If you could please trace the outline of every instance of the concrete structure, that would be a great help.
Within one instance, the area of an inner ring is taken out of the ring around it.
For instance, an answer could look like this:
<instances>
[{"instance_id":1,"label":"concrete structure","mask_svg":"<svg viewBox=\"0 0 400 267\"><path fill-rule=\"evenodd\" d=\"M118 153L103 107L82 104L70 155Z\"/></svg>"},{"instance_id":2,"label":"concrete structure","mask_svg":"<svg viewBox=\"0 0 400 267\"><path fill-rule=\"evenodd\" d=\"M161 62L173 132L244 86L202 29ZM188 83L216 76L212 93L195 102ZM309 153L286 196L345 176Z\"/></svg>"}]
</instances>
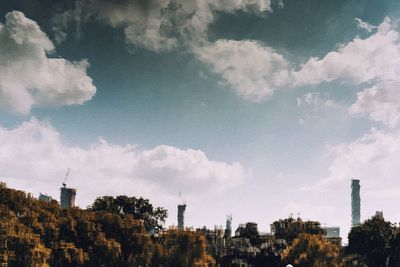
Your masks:
<instances>
[{"instance_id":1,"label":"concrete structure","mask_svg":"<svg viewBox=\"0 0 400 267\"><path fill-rule=\"evenodd\" d=\"M180 230L184 230L184 215L186 207L186 204L181 204L179 205L178 206L178 212L177 216L178 222L178 229Z\"/></svg>"},{"instance_id":2,"label":"concrete structure","mask_svg":"<svg viewBox=\"0 0 400 267\"><path fill-rule=\"evenodd\" d=\"M41 193L39 195L39 200L42 201L46 202L50 202L54 199L52 197Z\"/></svg>"},{"instance_id":3,"label":"concrete structure","mask_svg":"<svg viewBox=\"0 0 400 267\"><path fill-rule=\"evenodd\" d=\"M60 200L61 208L65 209L67 208L74 207L75 205L75 203L76 189L72 188L67 188L65 183L63 183L63 187L61 187L61 191Z\"/></svg>"},{"instance_id":4,"label":"concrete structure","mask_svg":"<svg viewBox=\"0 0 400 267\"><path fill-rule=\"evenodd\" d=\"M324 227L323 229L326 233L325 237L326 236L328 238L333 238L340 237L340 227Z\"/></svg>"},{"instance_id":5,"label":"concrete structure","mask_svg":"<svg viewBox=\"0 0 400 267\"><path fill-rule=\"evenodd\" d=\"M360 201L361 203L360 196L360 180L356 179L352 179L351 186L352 191L351 192L351 196L352 216L352 227L354 227L360 225Z\"/></svg>"},{"instance_id":6,"label":"concrete structure","mask_svg":"<svg viewBox=\"0 0 400 267\"><path fill-rule=\"evenodd\" d=\"M339 246L343 245L342 244L342 239L340 236L340 227L325 227L322 229L326 232L325 237L326 239L335 244Z\"/></svg>"}]
</instances>

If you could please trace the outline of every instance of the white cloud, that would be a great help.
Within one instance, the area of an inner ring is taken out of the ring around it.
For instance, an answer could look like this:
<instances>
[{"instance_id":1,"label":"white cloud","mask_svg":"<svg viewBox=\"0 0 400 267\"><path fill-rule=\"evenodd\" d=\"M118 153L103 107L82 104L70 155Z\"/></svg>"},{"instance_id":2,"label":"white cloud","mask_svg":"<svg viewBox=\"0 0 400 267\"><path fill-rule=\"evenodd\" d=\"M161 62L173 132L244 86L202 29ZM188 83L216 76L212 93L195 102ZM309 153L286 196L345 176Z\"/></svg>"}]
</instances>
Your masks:
<instances>
[{"instance_id":1,"label":"white cloud","mask_svg":"<svg viewBox=\"0 0 400 267\"><path fill-rule=\"evenodd\" d=\"M360 23L359 27L376 32L364 39L357 37L351 42L341 45L338 50L329 53L321 59L312 58L297 70L292 72L292 87L313 84L317 85L326 82L337 82L353 84L366 88L357 94L357 99L348 111L352 114L368 115L371 120L383 122L393 128L389 133L374 129L354 141L337 145L329 149L332 160L327 175L313 184L303 186L298 194L303 203L299 203L298 210L311 214L307 209L307 203L315 203L315 208L322 210L318 213L322 221L334 222L341 226L342 234L346 235L350 225L350 178L357 178L361 180L361 211L362 219L366 219L374 215L375 211L383 210L386 218L396 222L398 214L397 208L393 203L399 202L400 182L397 178L400 174L400 168L398 162L400 155L400 132L394 128L399 124L399 117L400 105L399 100L400 48L399 43L400 39L397 23L386 18L382 24L377 27ZM325 102L320 93L309 93L297 99L298 106L305 107L324 107ZM324 211L326 206L338 207L332 210ZM331 105L335 108L335 103L328 100ZM321 114L319 108L317 108L317 114Z\"/></svg>"},{"instance_id":2,"label":"white cloud","mask_svg":"<svg viewBox=\"0 0 400 267\"><path fill-rule=\"evenodd\" d=\"M93 17L105 22L113 27L124 29L126 42L155 52L166 51L176 48L185 43L198 45L206 41L208 25L215 20L215 12L219 12L232 13L240 10L257 14L271 10L271 5L270 0L237 0L233 1L221 0L207 0L203 1L191 0L155 0L143 1L137 0L121 1L95 0L85 1L79 0L75 2L76 8L64 12L57 15L53 20L55 30L60 40L64 39L66 35L65 30L70 22L74 20L79 28L81 22Z\"/></svg>"},{"instance_id":3,"label":"white cloud","mask_svg":"<svg viewBox=\"0 0 400 267\"><path fill-rule=\"evenodd\" d=\"M323 210L319 215L322 221L335 222L341 226L343 236L346 236L350 226L351 206L351 178L360 179L361 189L361 216L362 220L367 219L374 215L376 211L383 211L385 218L393 222L398 221L398 208L396 204L400 201L400 181L398 178L400 175L400 166L399 162L400 154L400 132L398 131L387 133L373 128L370 132L351 142L337 145L330 148L332 159L329 169L328 175L314 184L302 187L301 200L306 203L315 203L315 207L334 206L333 214L328 214Z\"/></svg>"},{"instance_id":4,"label":"white cloud","mask_svg":"<svg viewBox=\"0 0 400 267\"><path fill-rule=\"evenodd\" d=\"M308 93L302 96L297 98L297 105L298 107L306 105L314 105L312 106L319 105L317 106L321 105L321 98L320 93L316 92L312 93ZM323 102L325 102L324 100Z\"/></svg>"},{"instance_id":5,"label":"white cloud","mask_svg":"<svg viewBox=\"0 0 400 267\"><path fill-rule=\"evenodd\" d=\"M249 41L219 40L214 43L201 47L194 48L194 52L198 59L205 63L210 65L213 71L221 76L224 81L241 97L247 100L259 102L272 96L275 90L287 84L290 76L288 62L279 54L271 48L264 46L258 42L254 41Z\"/></svg>"},{"instance_id":6,"label":"white cloud","mask_svg":"<svg viewBox=\"0 0 400 267\"><path fill-rule=\"evenodd\" d=\"M329 175L313 186L304 187L305 190L312 190L318 192L330 192L333 194L350 190L350 178L356 178L361 180L363 202L368 204L365 208L366 214L373 214L374 210L379 210L379 207L384 208L393 216L394 208L391 204L400 201L398 194L387 194L387 192L400 191L400 182L397 178L400 174L400 166L397 161L400 157L400 132L386 133L380 130L372 129L371 131L354 141L349 143L345 143L332 147L331 151L333 158L329 171Z\"/></svg>"},{"instance_id":7,"label":"white cloud","mask_svg":"<svg viewBox=\"0 0 400 267\"><path fill-rule=\"evenodd\" d=\"M47 54L54 52L54 45L48 38L44 32L42 32L37 23L25 17L23 13L16 11L7 13L5 24L0 24L0 106L10 108L22 113L28 113L33 105L64 105L81 104L92 98L96 91L92 83L92 79L87 75L86 70L89 65L87 61L83 60L79 62L71 62L62 58L49 58Z\"/></svg>"},{"instance_id":8,"label":"white cloud","mask_svg":"<svg viewBox=\"0 0 400 267\"><path fill-rule=\"evenodd\" d=\"M247 41L219 40L214 43L207 42L207 31L209 24L215 21L215 12L233 13L239 10L260 14L271 9L271 2L267 0L253 1L238 0L234 1L215 0L197 1L170 0L141 2L134 0L123 2L92 0L87 2L77 1L76 8L59 15L62 26L57 31L66 27L68 21L72 19L78 21L78 25L84 20L93 16L115 27L124 28L127 43L158 52L176 48L183 44L188 45L199 60L211 66L212 71L221 76L222 80L238 95L246 100L257 102L269 99L275 91L286 87L296 87L306 85L315 85L333 81L367 86L365 90L359 93L357 101L350 109L350 113L365 115L376 121L381 121L392 127L397 126L400 102L396 100L398 96L397 89L400 82L400 55L398 23L387 18L378 26L371 25L357 18L358 27L374 34L364 39L357 37L349 43L342 44L337 51L332 51L322 58L311 58L296 70L284 57L272 49L256 41Z\"/></svg>"},{"instance_id":9,"label":"white cloud","mask_svg":"<svg viewBox=\"0 0 400 267\"><path fill-rule=\"evenodd\" d=\"M347 114L347 107L344 107L343 104L332 100L330 96L325 94L325 95L318 92L311 92L307 93L300 97L297 97L296 101L299 109L299 115L302 116L298 119L298 123L301 124L305 123L307 120L314 119L326 118L326 116L330 116L338 113Z\"/></svg>"},{"instance_id":10,"label":"white cloud","mask_svg":"<svg viewBox=\"0 0 400 267\"><path fill-rule=\"evenodd\" d=\"M357 84L368 82L386 80L397 80L400 72L400 68L398 63L400 59L399 34L394 28L389 18L386 18L384 22L379 26L376 33L365 39L356 38L352 41L342 46L336 51L330 52L323 59L312 58L300 68L300 70L294 73L294 85L315 84L319 84L323 82L328 82L340 79L349 82Z\"/></svg>"},{"instance_id":11,"label":"white cloud","mask_svg":"<svg viewBox=\"0 0 400 267\"><path fill-rule=\"evenodd\" d=\"M357 23L358 28L366 30L367 32L371 32L379 27L370 24L358 18L355 18L355 19Z\"/></svg>"},{"instance_id":12,"label":"white cloud","mask_svg":"<svg viewBox=\"0 0 400 267\"><path fill-rule=\"evenodd\" d=\"M140 150L132 145L119 146L111 144L101 139L86 149L65 145L62 141L60 134L49 124L32 119L13 129L0 129L0 177L12 186L36 193L41 192L48 192L57 198L57 190L60 186L65 172L69 166L72 170L68 184L78 189L78 202L82 205L87 205L97 196L107 194L118 194L141 195L162 201L162 198L175 195L182 190L186 196L212 191L217 192L240 184L250 176L250 172L238 163L228 163L210 160L201 150L183 149L162 145L150 150Z\"/></svg>"},{"instance_id":13,"label":"white cloud","mask_svg":"<svg viewBox=\"0 0 400 267\"><path fill-rule=\"evenodd\" d=\"M383 189L388 186L393 187L400 187L400 183L396 178L400 173L400 165L397 163L400 156L400 133L387 133L377 130L372 130L371 132L364 135L360 138L350 143L338 145L332 149L335 156L333 163L330 169L330 179L348 179L348 177L361 178L366 184L368 181L370 189L375 190Z\"/></svg>"},{"instance_id":14,"label":"white cloud","mask_svg":"<svg viewBox=\"0 0 400 267\"><path fill-rule=\"evenodd\" d=\"M310 107L316 111L317 112L318 112L335 109L338 111L343 110L343 106L340 103L336 102L326 95L324 95L318 92L309 92L311 93L307 93L300 97L297 97L296 101L298 107Z\"/></svg>"},{"instance_id":15,"label":"white cloud","mask_svg":"<svg viewBox=\"0 0 400 267\"><path fill-rule=\"evenodd\" d=\"M357 94L357 99L355 103L350 107L350 114L356 114L367 115L372 121L382 122L389 126L390 128L394 128L399 125L400 121L400 79L399 81L387 82L380 82L373 86L362 91Z\"/></svg>"},{"instance_id":16,"label":"white cloud","mask_svg":"<svg viewBox=\"0 0 400 267\"><path fill-rule=\"evenodd\" d=\"M221 76L224 81L240 96L245 99L255 101L261 101L267 99L277 90L286 87L296 87L306 85L315 85L335 81L361 85L366 84L376 84L381 90L385 90L386 85L396 82L400 83L400 51L399 40L400 36L397 30L397 22L392 22L389 18L385 18L384 22L377 27L376 33L364 39L357 37L349 43L341 45L337 51L332 51L322 58L311 58L296 71L283 56L272 49L256 41L243 41L219 40L214 43L205 43L201 46L193 48L195 55L202 61L211 65L213 71ZM353 113L372 113L370 111L353 108ZM394 92L393 87L383 94L387 95ZM370 115L371 118L379 119L383 116ZM391 98L392 106L396 105L395 98ZM359 107L364 106L360 103ZM394 115L390 114L385 117Z\"/></svg>"},{"instance_id":17,"label":"white cloud","mask_svg":"<svg viewBox=\"0 0 400 267\"><path fill-rule=\"evenodd\" d=\"M386 18L382 24L377 27L377 31L369 37L365 39L356 38L351 42L341 46L338 51L330 52L323 59L312 58L297 71L293 73L293 85L318 84L325 82L337 81L355 84L368 84L367 88L357 94L357 100L349 110L351 114L356 114L367 115L371 120L383 122L393 128L398 125L399 121L400 101L398 101L400 94L400 44L400 35L397 29L399 24ZM363 24L359 27L368 27Z\"/></svg>"}]
</instances>

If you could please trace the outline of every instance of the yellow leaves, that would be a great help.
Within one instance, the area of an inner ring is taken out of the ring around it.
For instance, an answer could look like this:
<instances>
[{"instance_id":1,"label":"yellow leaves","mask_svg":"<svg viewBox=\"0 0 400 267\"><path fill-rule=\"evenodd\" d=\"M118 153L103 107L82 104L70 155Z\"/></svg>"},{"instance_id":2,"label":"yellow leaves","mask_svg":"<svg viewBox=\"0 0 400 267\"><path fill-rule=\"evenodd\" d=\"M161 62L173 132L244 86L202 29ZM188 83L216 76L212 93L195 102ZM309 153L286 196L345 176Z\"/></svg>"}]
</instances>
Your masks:
<instances>
[{"instance_id":1,"label":"yellow leaves","mask_svg":"<svg viewBox=\"0 0 400 267\"><path fill-rule=\"evenodd\" d=\"M166 231L157 238L151 237L140 220L135 220L132 215L114 214L102 211L82 210L78 208L63 210L54 202L39 201L20 191L9 189L0 185L0 240L0 265L13 266L33 266L37 267L54 266L158 266L195 266L204 267L216 262L206 251L207 245L204 235L189 231Z\"/></svg>"},{"instance_id":2,"label":"yellow leaves","mask_svg":"<svg viewBox=\"0 0 400 267\"><path fill-rule=\"evenodd\" d=\"M85 262L89 260L89 258L88 253L84 252L84 250L80 248L76 248L75 244L70 242L60 241L56 248L55 248L53 252L53 256L56 255L56 259L55 260L57 264L58 265L62 265L60 266L67 264L74 265L76 266L84 264Z\"/></svg>"},{"instance_id":3,"label":"yellow leaves","mask_svg":"<svg viewBox=\"0 0 400 267\"><path fill-rule=\"evenodd\" d=\"M304 234L300 234L298 238L294 239L294 240L291 246L284 250L282 254L282 260L287 263L293 264L298 267L305 266L320 267L318 266L333 267L341 266L340 259L340 248L336 245L332 243L327 240L321 235Z\"/></svg>"}]
</instances>

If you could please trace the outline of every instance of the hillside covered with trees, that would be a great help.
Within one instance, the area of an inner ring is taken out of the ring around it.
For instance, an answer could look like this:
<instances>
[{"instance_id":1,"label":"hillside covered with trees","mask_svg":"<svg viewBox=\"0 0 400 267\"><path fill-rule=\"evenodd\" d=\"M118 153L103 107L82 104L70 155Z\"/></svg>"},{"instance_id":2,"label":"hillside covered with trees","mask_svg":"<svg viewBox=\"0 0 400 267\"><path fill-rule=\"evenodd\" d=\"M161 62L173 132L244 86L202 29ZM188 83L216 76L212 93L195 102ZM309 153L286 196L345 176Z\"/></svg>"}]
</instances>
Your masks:
<instances>
[{"instance_id":1,"label":"hillside covered with trees","mask_svg":"<svg viewBox=\"0 0 400 267\"><path fill-rule=\"evenodd\" d=\"M2 182L0 189L0 266L11 266L144 266L208 266L213 264L213 258L206 253L206 241L204 236L195 232L171 230L165 231L156 236L150 235L146 227L160 226L166 216L166 210L152 207L148 200L121 197L114 199L126 208L121 210L101 209L104 198L97 199L92 207L86 210L77 208L61 209L56 201L47 202L41 201L22 191L7 188ZM106 200L113 200L107 196Z\"/></svg>"}]
</instances>

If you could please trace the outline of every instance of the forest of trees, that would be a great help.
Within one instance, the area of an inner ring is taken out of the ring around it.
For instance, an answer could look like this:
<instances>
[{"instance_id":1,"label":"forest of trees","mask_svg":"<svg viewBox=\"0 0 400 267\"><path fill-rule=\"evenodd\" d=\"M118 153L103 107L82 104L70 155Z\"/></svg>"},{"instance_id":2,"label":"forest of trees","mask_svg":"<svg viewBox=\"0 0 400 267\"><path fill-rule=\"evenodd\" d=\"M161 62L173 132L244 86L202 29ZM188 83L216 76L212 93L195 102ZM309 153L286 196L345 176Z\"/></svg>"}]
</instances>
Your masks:
<instances>
[{"instance_id":1,"label":"forest of trees","mask_svg":"<svg viewBox=\"0 0 400 267\"><path fill-rule=\"evenodd\" d=\"M24 192L7 188L4 183L0 185L0 266L55 266L59 267L70 266L184 266L212 266L214 261L212 257L207 254L205 237L194 232L173 230L165 231L157 237L150 235L146 227L160 226L166 217L166 211L161 208L155 208L146 200L120 197L115 201L127 200L121 210L100 209L103 198L97 199L91 208L86 210L77 208L61 209L56 201L48 202L41 201ZM134 208L142 208L141 216L137 216Z\"/></svg>"},{"instance_id":2,"label":"forest of trees","mask_svg":"<svg viewBox=\"0 0 400 267\"><path fill-rule=\"evenodd\" d=\"M307 221L303 221L299 218L289 218L277 221L273 223L275 230L275 237L284 239L288 242L288 246L283 252L281 256L281 260L283 264L291 264L297 267L319 266L330 267L348 266L349 267L357 266L390 267L400 267L400 228L390 222L384 220L383 216L377 215L364 222L360 225L352 228L348 236L348 246L342 247L324 238L324 231L320 226L319 222Z\"/></svg>"},{"instance_id":3,"label":"forest of trees","mask_svg":"<svg viewBox=\"0 0 400 267\"><path fill-rule=\"evenodd\" d=\"M24 192L7 188L5 184L0 183L0 266L33 266L37 267L54 266L58 267L71 266L161 266L165 267L202 266L285 266L291 264L296 267L332 267L349 266L400 267L400 227L384 220L383 216L375 216L350 230L347 247L342 247L326 238L324 231L318 222L292 218L281 219L273 222L274 235L261 235L257 228L257 224L252 222L240 225L236 231L237 235L231 238L224 237L223 254L219 254L221 250L217 245L215 232L211 237L212 230L193 231L189 230L162 230L168 211L160 207L154 207L147 199L123 196L112 197L106 196L97 198L91 206L86 209L73 208L61 209L57 201L41 201Z\"/></svg>"},{"instance_id":4,"label":"forest of trees","mask_svg":"<svg viewBox=\"0 0 400 267\"><path fill-rule=\"evenodd\" d=\"M346 247L346 255L356 255L362 258L363 262L368 266L391 266L400 267L400 228L390 222L384 220L382 216L377 215L367 220L359 226L352 228L348 236L349 242L348 247Z\"/></svg>"},{"instance_id":5,"label":"forest of trees","mask_svg":"<svg viewBox=\"0 0 400 267\"><path fill-rule=\"evenodd\" d=\"M147 231L158 232L162 229L168 214L166 209L159 207L155 208L149 201L148 199L132 197L122 196L113 197L111 196L104 196L96 199L94 203L89 207L89 210L96 211L103 211L112 213L117 214L130 215L134 218L142 221Z\"/></svg>"}]
</instances>

